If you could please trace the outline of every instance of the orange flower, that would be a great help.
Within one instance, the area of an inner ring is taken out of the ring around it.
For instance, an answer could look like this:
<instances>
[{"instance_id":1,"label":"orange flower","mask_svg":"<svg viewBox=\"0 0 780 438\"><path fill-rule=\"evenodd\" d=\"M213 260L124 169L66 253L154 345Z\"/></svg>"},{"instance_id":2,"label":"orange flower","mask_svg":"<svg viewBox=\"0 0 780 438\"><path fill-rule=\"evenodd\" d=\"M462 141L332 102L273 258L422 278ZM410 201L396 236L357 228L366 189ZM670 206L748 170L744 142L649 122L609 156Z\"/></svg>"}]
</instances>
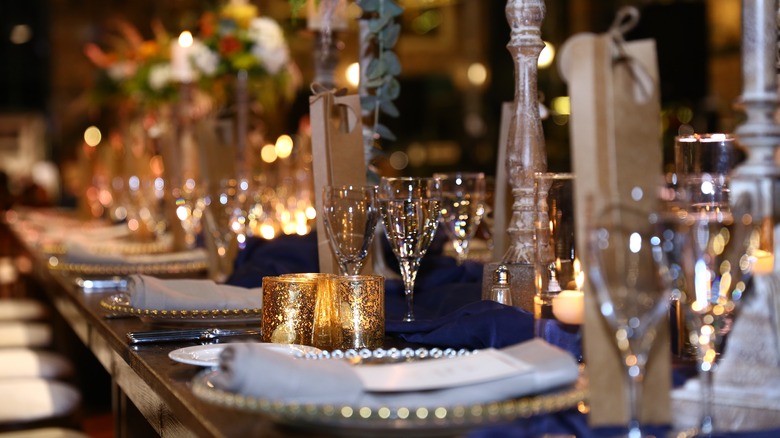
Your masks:
<instances>
[{"instance_id":1,"label":"orange flower","mask_svg":"<svg viewBox=\"0 0 780 438\"><path fill-rule=\"evenodd\" d=\"M216 18L213 12L206 11L201 17L199 21L200 31L201 37L208 38L214 35Z\"/></svg>"},{"instance_id":2,"label":"orange flower","mask_svg":"<svg viewBox=\"0 0 780 438\"><path fill-rule=\"evenodd\" d=\"M138 57L141 59L149 59L157 55L159 51L159 47L155 41L145 41L138 47Z\"/></svg>"}]
</instances>

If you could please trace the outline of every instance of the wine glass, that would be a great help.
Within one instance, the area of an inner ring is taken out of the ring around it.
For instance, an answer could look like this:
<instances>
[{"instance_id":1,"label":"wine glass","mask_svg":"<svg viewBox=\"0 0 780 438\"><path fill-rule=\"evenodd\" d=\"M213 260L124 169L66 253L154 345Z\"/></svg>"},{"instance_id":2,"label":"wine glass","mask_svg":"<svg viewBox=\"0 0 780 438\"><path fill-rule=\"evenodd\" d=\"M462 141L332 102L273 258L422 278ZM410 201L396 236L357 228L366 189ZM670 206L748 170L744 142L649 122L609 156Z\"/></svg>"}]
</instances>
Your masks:
<instances>
[{"instance_id":1,"label":"wine glass","mask_svg":"<svg viewBox=\"0 0 780 438\"><path fill-rule=\"evenodd\" d=\"M476 173L456 172L454 173L438 173L433 176L440 179L441 183L442 202L441 207L441 218L448 236L451 240L457 256L457 265L462 265L468 257L469 245L479 226L485 212L485 203L486 193L484 173Z\"/></svg>"},{"instance_id":2,"label":"wine glass","mask_svg":"<svg viewBox=\"0 0 780 438\"><path fill-rule=\"evenodd\" d=\"M338 260L341 275L358 275L369 250L371 244L378 219L378 211L376 205L376 186L350 186L326 186L323 190L323 214L325 227L332 248Z\"/></svg>"},{"instance_id":3,"label":"wine glass","mask_svg":"<svg viewBox=\"0 0 780 438\"><path fill-rule=\"evenodd\" d=\"M638 207L615 205L607 208L589 227L587 251L587 265L601 313L615 334L615 341L620 352L625 373L629 409L628 436L632 438L642 436L639 419L641 410L642 388L648 356L656 335L659 324L667 315L671 288L671 282L659 235L660 228L655 215Z\"/></svg>"},{"instance_id":4,"label":"wine glass","mask_svg":"<svg viewBox=\"0 0 780 438\"><path fill-rule=\"evenodd\" d=\"M205 200L200 186L193 179L189 179L179 187L175 187L172 192L172 197L175 203L175 213L181 224L181 227L184 234L185 245L189 249L195 248L197 244L197 237L201 230L203 214L205 207Z\"/></svg>"},{"instance_id":5,"label":"wine glass","mask_svg":"<svg viewBox=\"0 0 780 438\"><path fill-rule=\"evenodd\" d=\"M247 180L223 179L215 192L206 198L204 212L206 228L217 255L216 261L211 276L216 282L221 283L226 281L232 269L232 255L246 243L247 233L247 213L246 208L248 188Z\"/></svg>"},{"instance_id":6,"label":"wine glass","mask_svg":"<svg viewBox=\"0 0 780 438\"><path fill-rule=\"evenodd\" d=\"M699 422L700 434L711 435L715 429L713 410L713 377L728 334L733 324L746 289L746 285L752 273L751 255L760 246L760 224L752 215L752 199L746 195L739 196L734 203L723 202L724 194L712 194L709 179L696 176L686 180L685 189L689 197L687 208L679 212L674 250L681 267L683 280L680 299L690 343L697 347L697 359L702 401L702 410ZM697 193L703 189L705 194Z\"/></svg>"},{"instance_id":7,"label":"wine glass","mask_svg":"<svg viewBox=\"0 0 780 438\"><path fill-rule=\"evenodd\" d=\"M412 178L408 177L392 178L382 177L379 184L377 199L386 234L395 255L399 262L404 285L404 289L407 305L407 311L403 321L413 321L413 288L420 262L433 239L440 216L441 190L439 178Z\"/></svg>"}]
</instances>

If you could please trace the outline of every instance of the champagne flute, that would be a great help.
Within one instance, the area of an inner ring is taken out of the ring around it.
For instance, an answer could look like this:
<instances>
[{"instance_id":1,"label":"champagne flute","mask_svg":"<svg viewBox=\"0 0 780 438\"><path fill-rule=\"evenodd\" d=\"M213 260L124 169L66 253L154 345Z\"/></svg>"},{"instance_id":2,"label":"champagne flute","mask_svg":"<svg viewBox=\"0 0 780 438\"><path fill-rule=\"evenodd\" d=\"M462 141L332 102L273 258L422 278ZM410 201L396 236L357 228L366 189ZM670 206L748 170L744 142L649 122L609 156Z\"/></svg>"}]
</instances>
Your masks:
<instances>
[{"instance_id":1,"label":"champagne flute","mask_svg":"<svg viewBox=\"0 0 780 438\"><path fill-rule=\"evenodd\" d=\"M642 388L648 356L657 332L657 328L667 313L671 291L671 282L668 272L655 215L638 208L616 205L606 209L589 228L589 238L587 248L587 265L601 313L615 334L615 340L621 355L625 374L629 409L628 436L634 438L642 437L639 418L641 410Z\"/></svg>"},{"instance_id":2,"label":"champagne flute","mask_svg":"<svg viewBox=\"0 0 780 438\"><path fill-rule=\"evenodd\" d=\"M440 179L442 196L441 216L446 232L453 244L457 257L457 265L462 265L468 257L469 245L479 226L485 211L485 200L486 194L484 173L474 173L456 172L454 173L438 173L433 176Z\"/></svg>"},{"instance_id":3,"label":"champagne flute","mask_svg":"<svg viewBox=\"0 0 780 438\"><path fill-rule=\"evenodd\" d=\"M439 178L390 178L382 177L378 189L378 203L386 234L392 249L399 262L404 285L404 289L407 305L407 311L403 319L405 321L413 321L413 288L420 262L433 239L440 216L441 190Z\"/></svg>"},{"instance_id":4,"label":"champagne flute","mask_svg":"<svg viewBox=\"0 0 780 438\"><path fill-rule=\"evenodd\" d=\"M378 219L378 211L376 205L376 196L377 190L375 186L326 186L323 190L323 214L325 227L331 246L338 260L341 275L358 275L369 250L371 244Z\"/></svg>"},{"instance_id":5,"label":"champagne flute","mask_svg":"<svg viewBox=\"0 0 780 438\"><path fill-rule=\"evenodd\" d=\"M701 434L710 436L715 430L713 407L713 377L728 334L733 324L746 289L747 282L752 273L751 255L760 246L760 225L752 216L752 202L749 196L740 196L732 206L721 201L723 195L711 196L709 179L696 176L686 180L685 190L691 190L686 212L681 210L675 248L676 257L681 264L684 283L680 299L690 342L697 347L697 359L702 399L699 429ZM706 191L705 197L698 191Z\"/></svg>"}]
</instances>

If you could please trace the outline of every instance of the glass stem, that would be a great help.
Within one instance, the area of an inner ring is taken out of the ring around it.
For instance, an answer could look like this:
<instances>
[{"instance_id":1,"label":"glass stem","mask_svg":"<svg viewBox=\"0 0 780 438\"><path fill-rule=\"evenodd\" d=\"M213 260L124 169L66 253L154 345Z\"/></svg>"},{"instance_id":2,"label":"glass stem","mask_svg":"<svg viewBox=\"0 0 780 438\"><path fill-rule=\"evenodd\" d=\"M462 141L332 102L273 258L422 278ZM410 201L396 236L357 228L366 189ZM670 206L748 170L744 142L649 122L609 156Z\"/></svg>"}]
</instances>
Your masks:
<instances>
[{"instance_id":1,"label":"glass stem","mask_svg":"<svg viewBox=\"0 0 780 438\"><path fill-rule=\"evenodd\" d=\"M714 364L712 362L704 361L699 366L700 387L702 399L702 412L700 422L700 436L707 437L711 436L714 430L713 419L713 368Z\"/></svg>"},{"instance_id":2,"label":"glass stem","mask_svg":"<svg viewBox=\"0 0 780 438\"><path fill-rule=\"evenodd\" d=\"M359 275L360 271L362 267L362 260L355 261L345 260L340 262L341 267L342 275L349 275L347 276L355 275Z\"/></svg>"},{"instance_id":3,"label":"glass stem","mask_svg":"<svg viewBox=\"0 0 780 438\"><path fill-rule=\"evenodd\" d=\"M634 365L630 366L626 364L627 388L626 387L629 403L629 419L627 427L627 438L641 438L642 436L639 419L641 414L643 391L644 365Z\"/></svg>"},{"instance_id":4,"label":"glass stem","mask_svg":"<svg viewBox=\"0 0 780 438\"><path fill-rule=\"evenodd\" d=\"M404 284L404 290L407 306L407 311L403 321L409 322L414 321L413 308L413 288L419 266L419 259L403 259L400 263L400 268Z\"/></svg>"}]
</instances>

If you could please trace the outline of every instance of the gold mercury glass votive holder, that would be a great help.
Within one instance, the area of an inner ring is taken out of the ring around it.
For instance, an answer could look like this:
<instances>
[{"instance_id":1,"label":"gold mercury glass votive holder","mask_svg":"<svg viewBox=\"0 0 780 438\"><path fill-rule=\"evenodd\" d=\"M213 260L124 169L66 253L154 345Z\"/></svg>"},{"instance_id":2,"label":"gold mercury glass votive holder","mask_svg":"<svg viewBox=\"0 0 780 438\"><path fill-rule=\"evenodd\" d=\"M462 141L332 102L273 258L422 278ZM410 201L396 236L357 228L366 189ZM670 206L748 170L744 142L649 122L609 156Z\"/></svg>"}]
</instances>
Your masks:
<instances>
[{"instance_id":1,"label":"gold mercury glass votive holder","mask_svg":"<svg viewBox=\"0 0 780 438\"><path fill-rule=\"evenodd\" d=\"M384 277L377 275L355 275L353 276L339 276L334 278L336 285L336 294L340 303L339 312L341 349L381 348L383 344L385 332Z\"/></svg>"},{"instance_id":2,"label":"gold mercury glass votive holder","mask_svg":"<svg viewBox=\"0 0 780 438\"><path fill-rule=\"evenodd\" d=\"M300 277L268 276L263 278L263 302L261 328L263 342L273 342L271 343L312 345L312 338L314 331L314 318L316 301L318 289L318 282L317 278Z\"/></svg>"},{"instance_id":3,"label":"gold mercury glass votive holder","mask_svg":"<svg viewBox=\"0 0 780 438\"><path fill-rule=\"evenodd\" d=\"M374 275L342 276L317 273L300 273L263 278L263 289L262 341L266 342L308 345L323 349L378 348L382 346L384 337L384 277Z\"/></svg>"}]
</instances>

